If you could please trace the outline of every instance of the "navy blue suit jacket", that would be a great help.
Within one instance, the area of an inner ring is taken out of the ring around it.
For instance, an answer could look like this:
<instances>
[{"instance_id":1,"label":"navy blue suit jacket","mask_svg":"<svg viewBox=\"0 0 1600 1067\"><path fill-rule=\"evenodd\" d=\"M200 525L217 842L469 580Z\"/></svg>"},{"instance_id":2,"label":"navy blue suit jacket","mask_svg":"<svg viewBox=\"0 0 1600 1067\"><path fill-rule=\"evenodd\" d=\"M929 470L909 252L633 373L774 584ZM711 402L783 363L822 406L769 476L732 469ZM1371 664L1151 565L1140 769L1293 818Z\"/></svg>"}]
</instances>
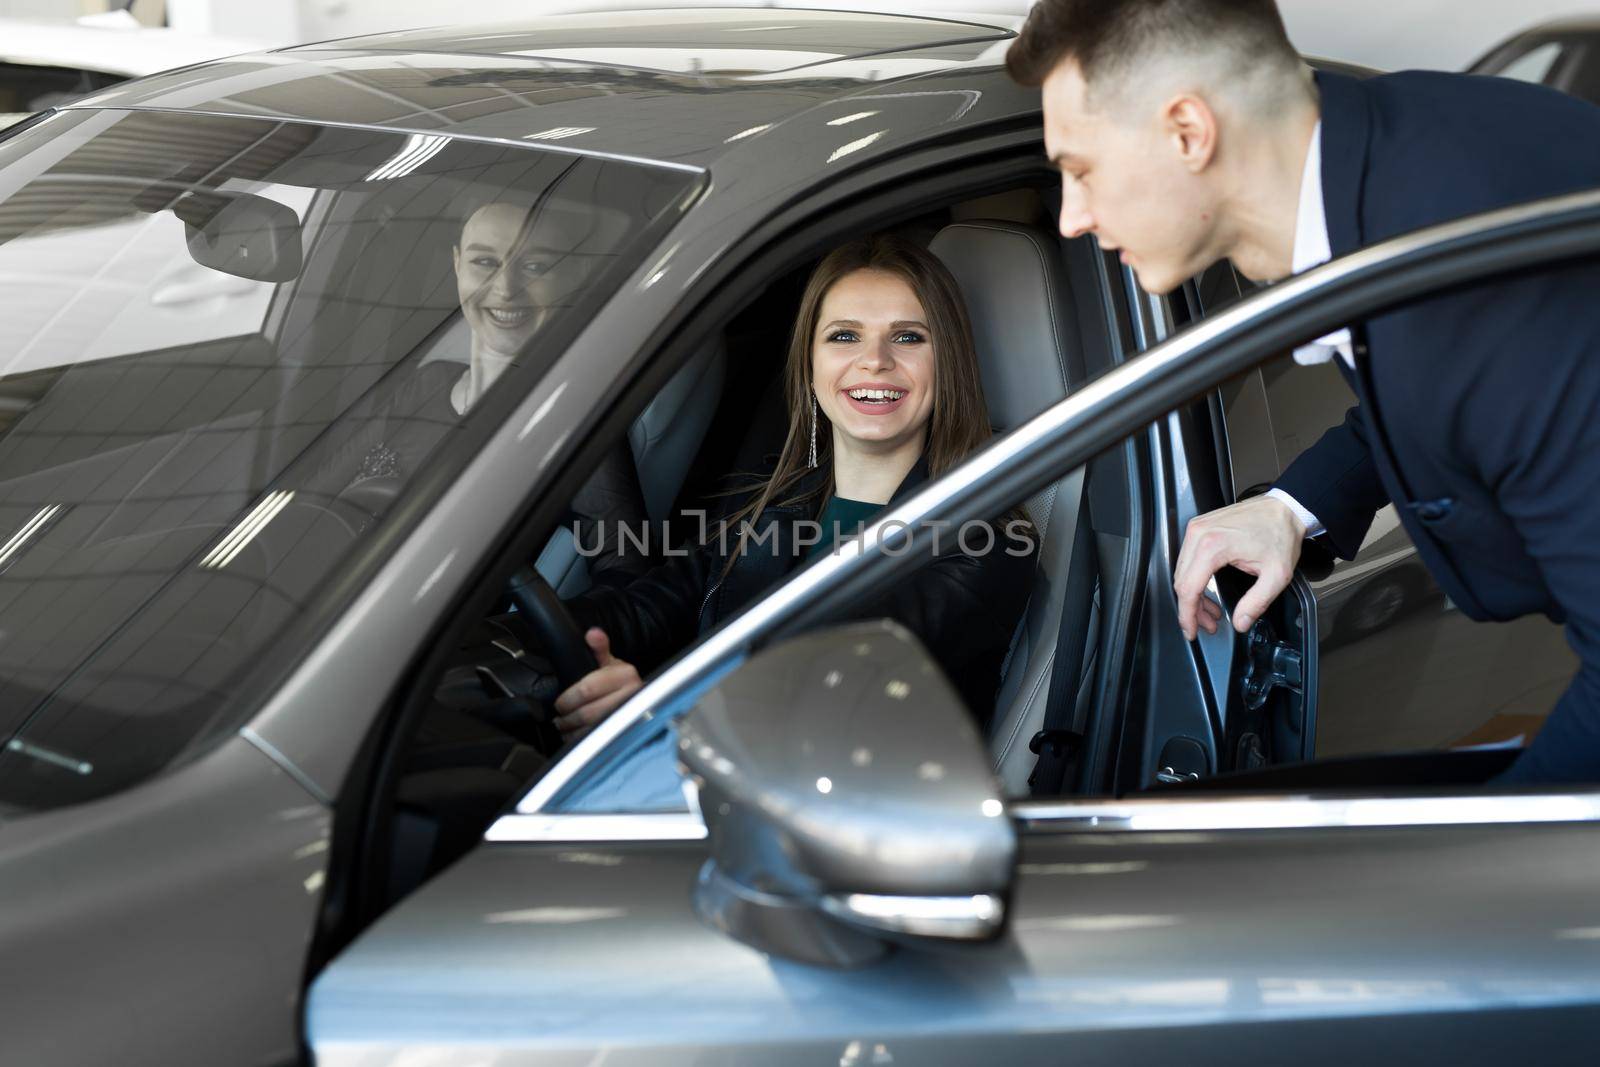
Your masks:
<instances>
[{"instance_id":1,"label":"navy blue suit jacket","mask_svg":"<svg viewBox=\"0 0 1600 1067\"><path fill-rule=\"evenodd\" d=\"M1353 559L1377 510L1392 500L1422 559L1455 604L1474 620L1504 620L1539 611L1562 623L1583 665L1537 738L1507 775L1521 781L1600 781L1600 263L1584 262L1460 288L1352 326L1358 359L1349 379L1359 401L1346 418L1293 463L1276 483L1321 519L1339 556ZM1547 89L1504 79L1408 71L1365 81L1320 72L1324 197L1331 248L1335 257L1421 226L1516 203L1600 185L1600 108Z\"/></svg>"}]
</instances>

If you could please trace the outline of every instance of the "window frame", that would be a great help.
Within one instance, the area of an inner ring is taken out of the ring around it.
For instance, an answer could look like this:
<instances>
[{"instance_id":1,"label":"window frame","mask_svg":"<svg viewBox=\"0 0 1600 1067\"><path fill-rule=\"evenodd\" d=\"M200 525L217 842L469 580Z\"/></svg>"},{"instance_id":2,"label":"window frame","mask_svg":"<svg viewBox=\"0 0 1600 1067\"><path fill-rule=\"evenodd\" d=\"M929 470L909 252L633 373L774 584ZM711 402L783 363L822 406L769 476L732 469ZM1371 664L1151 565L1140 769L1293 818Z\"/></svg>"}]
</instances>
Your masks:
<instances>
[{"instance_id":1,"label":"window frame","mask_svg":"<svg viewBox=\"0 0 1600 1067\"><path fill-rule=\"evenodd\" d=\"M1600 253L1600 188L1451 221L1358 251L1252 296L1088 384L880 518L874 528L899 520L914 524L961 506L991 509L1003 497L1025 497L1053 478L1294 344L1440 289L1512 271ZM1417 798L1359 794L1352 798L1252 794L1012 804L1013 815L1041 824L1066 822L1076 830L1117 831L1171 828L1157 819L1138 819L1139 812L1178 812L1184 830L1225 831L1275 826L1345 828L1353 825L1420 826L1491 822L1600 822L1600 790L1530 788L1491 797L1480 790ZM684 655L552 767L486 835L486 840L544 840L534 819L548 832L576 816L553 815L544 810L579 773L615 750L623 733L668 699L681 699L706 685L756 643L786 628L782 620L811 615L849 594L853 577L887 584L898 572L890 557L861 545L794 576L763 600Z\"/></svg>"},{"instance_id":2,"label":"window frame","mask_svg":"<svg viewBox=\"0 0 1600 1067\"><path fill-rule=\"evenodd\" d=\"M1556 86L1565 68L1571 65L1573 54L1573 43L1562 35L1550 35L1527 40L1511 52L1498 59L1498 69L1493 72L1495 76L1531 84ZM1541 50L1548 48L1554 49L1554 54L1536 81L1519 74L1506 73L1515 65L1522 62Z\"/></svg>"}]
</instances>

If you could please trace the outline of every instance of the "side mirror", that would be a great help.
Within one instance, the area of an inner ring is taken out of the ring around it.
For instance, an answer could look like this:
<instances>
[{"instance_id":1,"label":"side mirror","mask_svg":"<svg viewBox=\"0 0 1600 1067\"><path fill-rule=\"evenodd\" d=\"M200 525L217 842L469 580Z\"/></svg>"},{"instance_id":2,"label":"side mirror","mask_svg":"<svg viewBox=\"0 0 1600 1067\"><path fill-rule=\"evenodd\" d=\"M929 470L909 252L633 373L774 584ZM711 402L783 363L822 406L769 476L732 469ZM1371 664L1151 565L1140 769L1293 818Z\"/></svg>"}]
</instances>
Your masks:
<instances>
[{"instance_id":1,"label":"side mirror","mask_svg":"<svg viewBox=\"0 0 1600 1067\"><path fill-rule=\"evenodd\" d=\"M188 251L196 263L217 271L256 281L282 282L294 279L303 267L299 218L290 207L259 195L244 193L188 192L176 201L171 210L185 223Z\"/></svg>"},{"instance_id":2,"label":"side mirror","mask_svg":"<svg viewBox=\"0 0 1600 1067\"><path fill-rule=\"evenodd\" d=\"M711 855L694 888L695 908L708 923L763 951L810 963L856 967L884 954L894 940L908 937L973 941L994 938L1002 930L1017 845L982 740L961 700L919 642L897 623L885 620L841 627L791 640L756 655L709 691L679 725L679 757L694 788L708 830Z\"/></svg>"}]
</instances>

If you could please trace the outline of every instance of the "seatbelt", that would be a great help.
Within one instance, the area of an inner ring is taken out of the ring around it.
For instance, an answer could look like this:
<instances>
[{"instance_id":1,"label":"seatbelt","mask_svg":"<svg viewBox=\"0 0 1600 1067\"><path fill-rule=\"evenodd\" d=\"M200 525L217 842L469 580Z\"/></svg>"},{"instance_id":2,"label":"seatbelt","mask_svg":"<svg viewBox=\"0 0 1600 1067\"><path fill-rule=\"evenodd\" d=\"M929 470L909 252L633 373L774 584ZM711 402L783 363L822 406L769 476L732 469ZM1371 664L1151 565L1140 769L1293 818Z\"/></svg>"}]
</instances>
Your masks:
<instances>
[{"instance_id":1,"label":"seatbelt","mask_svg":"<svg viewBox=\"0 0 1600 1067\"><path fill-rule=\"evenodd\" d=\"M1077 700L1083 672L1085 652L1091 635L1085 631L1093 615L1093 601L1098 579L1096 539L1089 516L1087 471L1080 480L1076 523L1044 717L1041 730L1029 741L1029 748L1040 757L1028 782L1034 796L1060 796L1069 768L1084 739L1084 718Z\"/></svg>"}]
</instances>

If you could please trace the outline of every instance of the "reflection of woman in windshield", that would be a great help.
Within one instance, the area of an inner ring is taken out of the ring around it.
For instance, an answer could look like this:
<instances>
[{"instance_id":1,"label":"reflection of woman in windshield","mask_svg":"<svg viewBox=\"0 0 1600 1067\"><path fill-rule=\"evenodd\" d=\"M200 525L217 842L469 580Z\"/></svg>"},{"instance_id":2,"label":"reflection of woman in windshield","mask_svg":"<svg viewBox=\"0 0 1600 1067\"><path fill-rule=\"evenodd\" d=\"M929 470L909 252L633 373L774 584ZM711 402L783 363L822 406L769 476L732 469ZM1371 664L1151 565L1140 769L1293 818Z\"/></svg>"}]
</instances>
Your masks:
<instances>
[{"instance_id":1,"label":"reflection of woman in windshield","mask_svg":"<svg viewBox=\"0 0 1600 1067\"><path fill-rule=\"evenodd\" d=\"M986 443L991 432L967 313L954 280L936 256L902 239L879 237L850 243L825 257L808 282L790 344L786 377L789 411L787 439L775 469L747 495L728 523L697 550L668 560L623 588L596 589L569 602L600 665L558 697L558 725L569 736L594 726L640 687L640 678L745 606L806 561L832 549L837 531L846 535ZM982 723L991 716L1002 664L1031 589L1035 534L1025 518L1018 514L944 531L929 561L893 590L852 610L856 618L894 618L920 638Z\"/></svg>"},{"instance_id":2,"label":"reflection of woman in windshield","mask_svg":"<svg viewBox=\"0 0 1600 1067\"><path fill-rule=\"evenodd\" d=\"M452 255L461 309L472 334L469 367L452 388L451 400L458 413L464 413L516 359L527 342L549 316L548 290L551 284L553 254L530 247L531 231L524 229L530 211L511 203L492 203L476 209L466 220Z\"/></svg>"},{"instance_id":3,"label":"reflection of woman in windshield","mask_svg":"<svg viewBox=\"0 0 1600 1067\"><path fill-rule=\"evenodd\" d=\"M409 370L375 415L362 421L342 455L356 455L354 477L347 475L338 496L374 516L384 512L402 483L413 476L439 441L467 414L508 368L527 358L538 332L565 309L575 305L623 241L617 213L558 203L551 195L556 184L536 199L491 201L468 211L452 250L457 296L470 336L468 352L428 360ZM571 502L568 524L584 547L589 577L598 584L623 583L649 568L648 539L637 536L648 523L632 451L625 440L609 452ZM625 541L624 528L636 534Z\"/></svg>"},{"instance_id":4,"label":"reflection of woman in windshield","mask_svg":"<svg viewBox=\"0 0 1600 1067\"><path fill-rule=\"evenodd\" d=\"M514 363L531 338L560 310L573 304L609 258L583 246L592 243L591 221L575 209L560 209L543 200L531 206L502 201L485 204L468 214L452 253L459 301L472 335L469 368L452 391L452 401L462 414L485 392L502 371Z\"/></svg>"},{"instance_id":5,"label":"reflection of woman in windshield","mask_svg":"<svg viewBox=\"0 0 1600 1067\"><path fill-rule=\"evenodd\" d=\"M576 303L586 287L603 269L620 235L594 232L606 224L599 211L564 206L545 196L530 207L503 201L486 204L469 213L453 252L458 298L472 336L468 368L451 387L450 400L458 414L463 414L523 352L530 340L557 312ZM625 439L609 452L570 504L572 530L585 551L590 578L602 584L624 582L648 569L652 561L637 538L624 542L623 529L642 533L648 518L631 449Z\"/></svg>"}]
</instances>

